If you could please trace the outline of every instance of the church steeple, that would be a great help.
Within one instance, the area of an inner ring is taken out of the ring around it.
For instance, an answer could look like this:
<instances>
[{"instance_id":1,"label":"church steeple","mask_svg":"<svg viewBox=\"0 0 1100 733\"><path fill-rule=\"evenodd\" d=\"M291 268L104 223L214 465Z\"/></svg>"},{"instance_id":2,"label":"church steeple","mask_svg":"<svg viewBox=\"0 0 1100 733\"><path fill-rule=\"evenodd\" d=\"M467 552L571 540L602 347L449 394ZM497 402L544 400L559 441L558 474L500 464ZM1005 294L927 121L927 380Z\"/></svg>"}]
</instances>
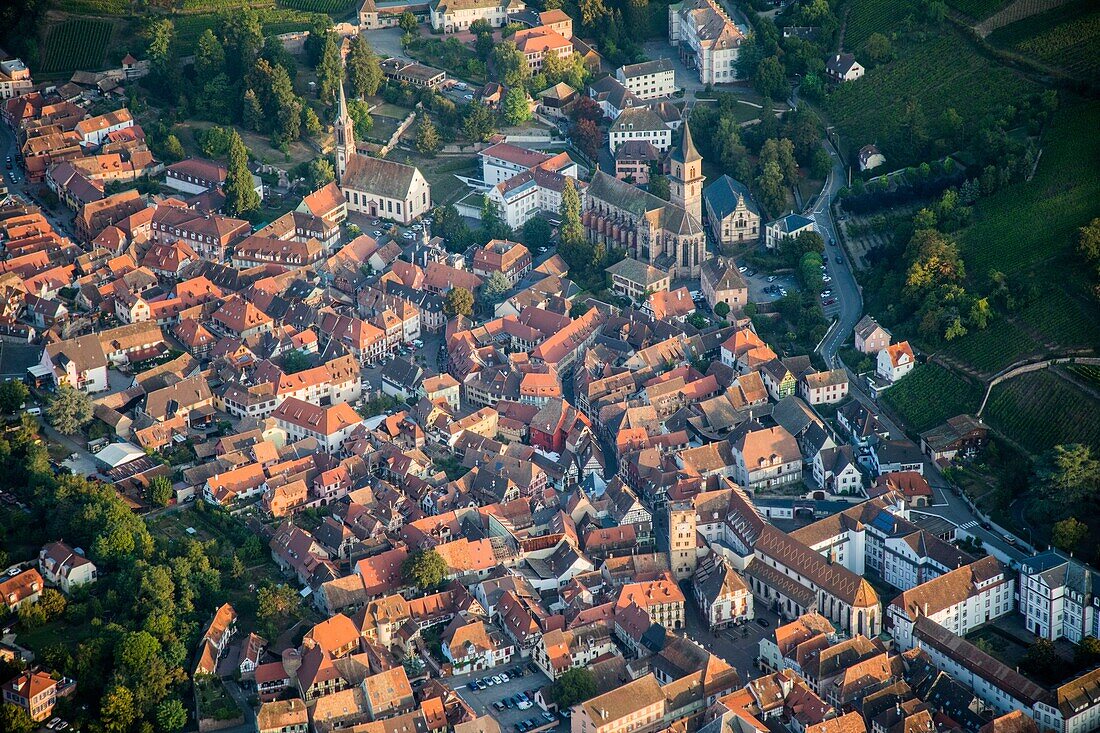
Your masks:
<instances>
[{"instance_id":1,"label":"church steeple","mask_svg":"<svg viewBox=\"0 0 1100 733\"><path fill-rule=\"evenodd\" d=\"M685 119L680 144L671 154L670 197L671 202L680 206L695 218L697 222L702 222L701 209L702 186L704 179L701 170L702 158L694 145L688 123Z\"/></svg>"},{"instance_id":2,"label":"church steeple","mask_svg":"<svg viewBox=\"0 0 1100 733\"><path fill-rule=\"evenodd\" d=\"M353 126L353 122L348 112L342 83L340 83L338 94L338 115L334 125L336 144L335 148L336 166L336 175L337 183L341 182L351 156L355 154L355 146Z\"/></svg>"}]
</instances>

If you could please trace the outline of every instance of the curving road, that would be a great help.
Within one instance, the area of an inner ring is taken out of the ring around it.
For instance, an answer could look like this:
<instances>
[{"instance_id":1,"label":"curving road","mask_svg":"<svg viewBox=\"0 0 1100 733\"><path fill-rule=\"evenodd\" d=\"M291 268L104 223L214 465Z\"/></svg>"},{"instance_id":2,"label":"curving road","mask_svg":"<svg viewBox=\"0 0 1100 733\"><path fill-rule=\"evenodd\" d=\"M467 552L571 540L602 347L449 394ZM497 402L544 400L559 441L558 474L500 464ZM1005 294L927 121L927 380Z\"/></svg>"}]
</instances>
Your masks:
<instances>
[{"instance_id":1,"label":"curving road","mask_svg":"<svg viewBox=\"0 0 1100 733\"><path fill-rule=\"evenodd\" d=\"M835 320L817 349L829 367L834 368L839 364L836 355L840 347L848 338L862 315L863 303L861 290L853 274L851 263L846 253L840 245L831 205L838 191L844 187L846 174L842 159L829 141L822 141L823 145L833 161L833 166L828 175L822 191L813 201L812 206L806 209L802 214L815 220L817 228L826 240L826 255L832 280L830 286L837 301L832 314Z\"/></svg>"}]
</instances>

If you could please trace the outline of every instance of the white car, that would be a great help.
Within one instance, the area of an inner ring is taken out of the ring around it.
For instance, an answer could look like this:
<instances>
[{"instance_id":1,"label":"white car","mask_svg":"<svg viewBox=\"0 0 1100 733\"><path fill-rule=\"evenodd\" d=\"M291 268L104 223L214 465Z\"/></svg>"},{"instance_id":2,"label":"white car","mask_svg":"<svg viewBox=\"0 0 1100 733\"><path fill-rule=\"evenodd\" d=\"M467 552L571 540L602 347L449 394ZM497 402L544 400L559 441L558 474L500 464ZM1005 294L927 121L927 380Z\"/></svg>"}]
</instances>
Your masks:
<instances>
[{"instance_id":1,"label":"white car","mask_svg":"<svg viewBox=\"0 0 1100 733\"><path fill-rule=\"evenodd\" d=\"M473 99L473 95L471 94L468 94L464 95L463 99L467 101L472 101Z\"/></svg>"},{"instance_id":2,"label":"white car","mask_svg":"<svg viewBox=\"0 0 1100 733\"><path fill-rule=\"evenodd\" d=\"M46 725L47 728L52 730L61 721L61 717L53 717Z\"/></svg>"},{"instance_id":3,"label":"white car","mask_svg":"<svg viewBox=\"0 0 1100 733\"><path fill-rule=\"evenodd\" d=\"M828 275L824 275L822 279L824 281L823 282L827 283L831 282L832 278Z\"/></svg>"},{"instance_id":4,"label":"white car","mask_svg":"<svg viewBox=\"0 0 1100 733\"><path fill-rule=\"evenodd\" d=\"M506 683L510 680L509 676L505 673L501 673L499 676L502 681L502 682Z\"/></svg>"},{"instance_id":5,"label":"white car","mask_svg":"<svg viewBox=\"0 0 1100 733\"><path fill-rule=\"evenodd\" d=\"M21 568L17 567L13 567L7 571L8 575L13 577L18 575L22 572Z\"/></svg>"},{"instance_id":6,"label":"white car","mask_svg":"<svg viewBox=\"0 0 1100 733\"><path fill-rule=\"evenodd\" d=\"M830 296L831 294L832 296L831 290L826 290L821 293L821 297L825 298Z\"/></svg>"},{"instance_id":7,"label":"white car","mask_svg":"<svg viewBox=\"0 0 1100 733\"><path fill-rule=\"evenodd\" d=\"M504 680L498 675L496 675L491 678L493 684L502 684Z\"/></svg>"},{"instance_id":8,"label":"white car","mask_svg":"<svg viewBox=\"0 0 1100 733\"><path fill-rule=\"evenodd\" d=\"M740 273L744 273L747 272L747 266L739 266L738 269Z\"/></svg>"},{"instance_id":9,"label":"white car","mask_svg":"<svg viewBox=\"0 0 1100 733\"><path fill-rule=\"evenodd\" d=\"M518 709L525 710L531 708L534 704L529 700L521 700L517 705Z\"/></svg>"}]
</instances>

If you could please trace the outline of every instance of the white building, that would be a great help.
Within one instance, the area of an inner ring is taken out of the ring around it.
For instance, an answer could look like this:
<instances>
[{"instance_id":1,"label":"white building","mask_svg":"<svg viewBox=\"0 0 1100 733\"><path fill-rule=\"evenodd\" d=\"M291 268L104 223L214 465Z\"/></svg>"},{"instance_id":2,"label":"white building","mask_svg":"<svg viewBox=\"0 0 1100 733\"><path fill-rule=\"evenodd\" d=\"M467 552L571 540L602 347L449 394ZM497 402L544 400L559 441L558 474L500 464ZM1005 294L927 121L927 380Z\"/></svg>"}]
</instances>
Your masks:
<instances>
[{"instance_id":1,"label":"white building","mask_svg":"<svg viewBox=\"0 0 1100 733\"><path fill-rule=\"evenodd\" d=\"M897 382L915 367L915 356L907 340L889 346L878 352L876 373L883 379L891 383Z\"/></svg>"},{"instance_id":2,"label":"white building","mask_svg":"<svg viewBox=\"0 0 1100 733\"><path fill-rule=\"evenodd\" d=\"M741 45L746 36L731 20L716 0L684 0L669 6L669 40L672 45L679 48L682 61L687 65L698 70L700 81L705 84L731 83L737 79L736 64Z\"/></svg>"},{"instance_id":3,"label":"white building","mask_svg":"<svg viewBox=\"0 0 1100 733\"><path fill-rule=\"evenodd\" d=\"M40 372L51 375L55 385L66 384L74 388L87 393L101 392L108 389L107 358L100 340L96 334L89 334L77 338L48 344L44 347L39 367Z\"/></svg>"},{"instance_id":4,"label":"white building","mask_svg":"<svg viewBox=\"0 0 1100 733\"><path fill-rule=\"evenodd\" d=\"M765 246L769 249L776 249L785 237L794 237L805 231L815 231L815 225L812 219L793 213L778 219L767 224L765 228Z\"/></svg>"},{"instance_id":5,"label":"white building","mask_svg":"<svg viewBox=\"0 0 1100 733\"><path fill-rule=\"evenodd\" d=\"M0 100L6 100L30 92L33 87L33 83L29 69L20 58L10 58L0 62Z\"/></svg>"},{"instance_id":6,"label":"white building","mask_svg":"<svg viewBox=\"0 0 1100 733\"><path fill-rule=\"evenodd\" d=\"M676 90L674 67L669 59L664 58L640 63L621 66L616 70L616 79L643 101L663 97L671 97Z\"/></svg>"},{"instance_id":7,"label":"white building","mask_svg":"<svg viewBox=\"0 0 1100 733\"><path fill-rule=\"evenodd\" d=\"M94 582L97 578L97 567L80 552L62 542L56 542L45 545L39 552L39 570L45 581L57 586L66 594L76 587Z\"/></svg>"},{"instance_id":8,"label":"white building","mask_svg":"<svg viewBox=\"0 0 1100 733\"><path fill-rule=\"evenodd\" d=\"M339 404L329 407L321 407L296 398L288 398L272 414L277 426L287 433L288 442L294 442L307 438L315 438L323 450L330 453L338 452L344 441L363 420L348 404Z\"/></svg>"},{"instance_id":9,"label":"white building","mask_svg":"<svg viewBox=\"0 0 1100 733\"><path fill-rule=\"evenodd\" d=\"M672 131L661 117L648 108L644 107L634 107L623 110L609 129L609 147L612 154L616 152L619 146L630 140L641 140L650 142L656 149L662 152L668 150L672 143Z\"/></svg>"},{"instance_id":10,"label":"white building","mask_svg":"<svg viewBox=\"0 0 1100 733\"><path fill-rule=\"evenodd\" d=\"M886 612L893 630L894 638L902 649L913 648L913 625L922 617L927 618L951 632L963 637L978 626L1012 612L1014 608L1014 579L1008 568L993 556L988 556L965 566L958 568L905 591L892 601Z\"/></svg>"},{"instance_id":11,"label":"white building","mask_svg":"<svg viewBox=\"0 0 1100 733\"><path fill-rule=\"evenodd\" d=\"M1020 610L1028 630L1043 638L1051 640L1065 638L1074 643L1079 643L1086 636L1100 637L1100 572L1055 550L1049 550L1024 560L1020 569Z\"/></svg>"},{"instance_id":12,"label":"white building","mask_svg":"<svg viewBox=\"0 0 1100 733\"><path fill-rule=\"evenodd\" d=\"M502 27L508 23L511 15L525 10L526 6L523 0L433 0L429 5L429 18L432 28L437 32L451 33L467 30L477 20L485 20L494 28Z\"/></svg>"},{"instance_id":13,"label":"white building","mask_svg":"<svg viewBox=\"0 0 1100 733\"><path fill-rule=\"evenodd\" d=\"M336 170L337 182L344 196L347 210L408 224L429 211L431 207L430 186L418 168L383 159L362 155L356 151L352 121L347 111L342 85L339 92L339 115L335 124L336 138Z\"/></svg>"},{"instance_id":14,"label":"white building","mask_svg":"<svg viewBox=\"0 0 1100 733\"><path fill-rule=\"evenodd\" d=\"M129 109L123 108L112 112L85 119L76 124L75 132L81 137L81 146L99 146L105 141L110 133L135 126L134 121Z\"/></svg>"}]
</instances>

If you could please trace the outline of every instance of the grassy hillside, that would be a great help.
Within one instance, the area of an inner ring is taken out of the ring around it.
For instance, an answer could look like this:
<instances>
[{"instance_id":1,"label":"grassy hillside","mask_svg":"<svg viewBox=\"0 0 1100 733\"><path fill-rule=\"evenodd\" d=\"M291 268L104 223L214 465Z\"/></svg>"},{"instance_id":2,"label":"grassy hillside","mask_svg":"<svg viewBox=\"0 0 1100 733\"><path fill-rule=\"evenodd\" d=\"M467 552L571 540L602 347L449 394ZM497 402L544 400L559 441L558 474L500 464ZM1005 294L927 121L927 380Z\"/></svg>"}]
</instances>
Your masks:
<instances>
[{"instance_id":1,"label":"grassy hillside","mask_svg":"<svg viewBox=\"0 0 1100 733\"><path fill-rule=\"evenodd\" d=\"M927 363L917 367L907 376L885 393L884 400L914 431L923 432L960 413L972 413L977 410L983 395L983 388L934 363Z\"/></svg>"},{"instance_id":2,"label":"grassy hillside","mask_svg":"<svg viewBox=\"0 0 1100 733\"><path fill-rule=\"evenodd\" d=\"M997 30L987 39L994 44L1059 68L1084 79L1095 78L1100 71L1100 5L1093 0L1078 0L1043 14L1022 20Z\"/></svg>"}]
</instances>

